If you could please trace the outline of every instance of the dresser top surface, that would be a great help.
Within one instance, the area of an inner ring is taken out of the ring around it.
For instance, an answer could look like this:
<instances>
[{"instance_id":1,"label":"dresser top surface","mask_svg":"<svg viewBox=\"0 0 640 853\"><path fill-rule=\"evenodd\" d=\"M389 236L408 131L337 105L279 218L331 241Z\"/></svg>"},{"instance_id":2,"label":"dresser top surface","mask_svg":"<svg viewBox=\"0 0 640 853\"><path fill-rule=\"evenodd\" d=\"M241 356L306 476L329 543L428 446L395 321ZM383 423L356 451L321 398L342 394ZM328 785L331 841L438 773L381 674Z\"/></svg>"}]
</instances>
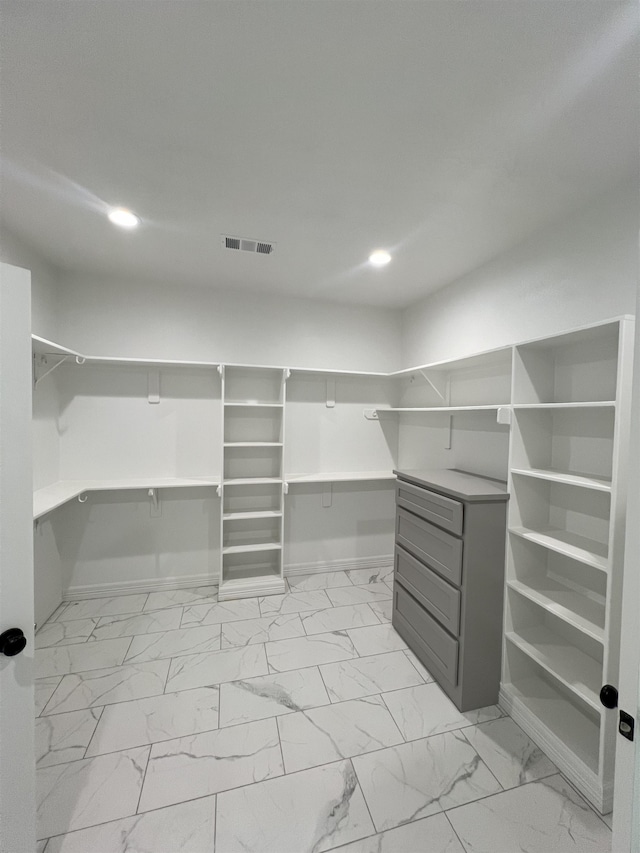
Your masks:
<instances>
[{"instance_id":1,"label":"dresser top surface","mask_svg":"<svg viewBox=\"0 0 640 853\"><path fill-rule=\"evenodd\" d=\"M394 474L401 480L465 501L507 501L509 497L506 482L454 469L439 469L417 470L394 470Z\"/></svg>"}]
</instances>

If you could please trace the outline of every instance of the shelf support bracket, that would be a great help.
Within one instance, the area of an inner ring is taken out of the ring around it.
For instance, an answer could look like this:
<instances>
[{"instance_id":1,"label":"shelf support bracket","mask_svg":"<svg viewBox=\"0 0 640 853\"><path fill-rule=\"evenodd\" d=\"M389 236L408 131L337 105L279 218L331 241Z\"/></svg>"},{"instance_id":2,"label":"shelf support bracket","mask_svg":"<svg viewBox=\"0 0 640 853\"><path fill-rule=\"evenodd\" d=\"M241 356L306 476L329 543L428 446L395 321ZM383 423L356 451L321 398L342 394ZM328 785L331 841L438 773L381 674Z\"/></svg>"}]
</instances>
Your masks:
<instances>
[{"instance_id":1,"label":"shelf support bracket","mask_svg":"<svg viewBox=\"0 0 640 853\"><path fill-rule=\"evenodd\" d=\"M158 370L152 370L148 372L148 400L149 404L160 404L160 374Z\"/></svg>"},{"instance_id":2,"label":"shelf support bracket","mask_svg":"<svg viewBox=\"0 0 640 853\"><path fill-rule=\"evenodd\" d=\"M150 488L148 491L148 495L151 499L151 503L150 514L151 517L159 517L161 514L159 502L159 497L157 488Z\"/></svg>"},{"instance_id":3,"label":"shelf support bracket","mask_svg":"<svg viewBox=\"0 0 640 853\"><path fill-rule=\"evenodd\" d=\"M322 508L330 508L332 505L332 484L329 484L323 488L322 495Z\"/></svg>"},{"instance_id":4,"label":"shelf support bracket","mask_svg":"<svg viewBox=\"0 0 640 853\"><path fill-rule=\"evenodd\" d=\"M423 369L419 371L425 380L432 388L440 399L447 405L449 404L449 377L437 373L428 371Z\"/></svg>"},{"instance_id":5,"label":"shelf support bracket","mask_svg":"<svg viewBox=\"0 0 640 853\"><path fill-rule=\"evenodd\" d=\"M284 481L283 486L283 491L284 495L288 495L289 491L289 483L286 481Z\"/></svg>"},{"instance_id":6,"label":"shelf support bracket","mask_svg":"<svg viewBox=\"0 0 640 853\"><path fill-rule=\"evenodd\" d=\"M45 371L41 373L38 368L42 368L48 364L48 359L46 355L40 356L38 361L38 357L34 354L34 385L37 386L39 382L52 372L63 363L67 360L69 356L63 356Z\"/></svg>"},{"instance_id":7,"label":"shelf support bracket","mask_svg":"<svg viewBox=\"0 0 640 853\"><path fill-rule=\"evenodd\" d=\"M512 412L510 407L502 406L497 409L497 423L505 425L510 425L512 421Z\"/></svg>"},{"instance_id":8,"label":"shelf support bracket","mask_svg":"<svg viewBox=\"0 0 640 853\"><path fill-rule=\"evenodd\" d=\"M331 408L335 407L336 403L336 396L335 389L336 385L335 380L331 378L326 380L326 407Z\"/></svg>"},{"instance_id":9,"label":"shelf support bracket","mask_svg":"<svg viewBox=\"0 0 640 853\"><path fill-rule=\"evenodd\" d=\"M447 434L445 442L445 449L449 451L452 447L453 418L453 415L449 415L448 418Z\"/></svg>"},{"instance_id":10,"label":"shelf support bracket","mask_svg":"<svg viewBox=\"0 0 640 853\"><path fill-rule=\"evenodd\" d=\"M216 486L216 493L218 498L221 498L222 496L222 484L221 486L220 484Z\"/></svg>"}]
</instances>

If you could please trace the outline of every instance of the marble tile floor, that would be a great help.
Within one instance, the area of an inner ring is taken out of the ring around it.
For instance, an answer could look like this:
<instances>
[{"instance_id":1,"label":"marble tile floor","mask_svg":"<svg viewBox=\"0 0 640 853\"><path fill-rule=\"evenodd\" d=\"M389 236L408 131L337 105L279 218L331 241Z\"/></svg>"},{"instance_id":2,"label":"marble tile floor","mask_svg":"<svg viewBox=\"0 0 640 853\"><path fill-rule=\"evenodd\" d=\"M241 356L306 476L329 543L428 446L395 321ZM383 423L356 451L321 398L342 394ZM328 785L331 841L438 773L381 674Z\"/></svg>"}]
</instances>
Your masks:
<instances>
[{"instance_id":1,"label":"marble tile floor","mask_svg":"<svg viewBox=\"0 0 640 853\"><path fill-rule=\"evenodd\" d=\"M518 727L497 705L461 715L391 627L391 568L291 577L285 595L218 603L215 586L64 603L38 632L36 644L36 743L38 786L38 853L323 853L514 853L610 853L611 830Z\"/></svg>"}]
</instances>

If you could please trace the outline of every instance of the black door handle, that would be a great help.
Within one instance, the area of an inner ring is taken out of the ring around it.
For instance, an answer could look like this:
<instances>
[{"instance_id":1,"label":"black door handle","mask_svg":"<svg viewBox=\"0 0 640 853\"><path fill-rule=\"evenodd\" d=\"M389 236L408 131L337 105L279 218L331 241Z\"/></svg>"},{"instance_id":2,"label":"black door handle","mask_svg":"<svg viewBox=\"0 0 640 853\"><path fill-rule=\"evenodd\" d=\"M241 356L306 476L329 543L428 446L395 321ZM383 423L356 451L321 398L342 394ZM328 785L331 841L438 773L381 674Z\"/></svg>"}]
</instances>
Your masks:
<instances>
[{"instance_id":1,"label":"black door handle","mask_svg":"<svg viewBox=\"0 0 640 853\"><path fill-rule=\"evenodd\" d=\"M600 694L600 701L606 708L613 709L618 706L618 691L613 685L607 684L602 687Z\"/></svg>"},{"instance_id":2,"label":"black door handle","mask_svg":"<svg viewBox=\"0 0 640 853\"><path fill-rule=\"evenodd\" d=\"M18 628L13 628L5 631L0 634L0 653L6 656L13 656L18 654L23 651L27 644L27 641L22 630Z\"/></svg>"}]
</instances>

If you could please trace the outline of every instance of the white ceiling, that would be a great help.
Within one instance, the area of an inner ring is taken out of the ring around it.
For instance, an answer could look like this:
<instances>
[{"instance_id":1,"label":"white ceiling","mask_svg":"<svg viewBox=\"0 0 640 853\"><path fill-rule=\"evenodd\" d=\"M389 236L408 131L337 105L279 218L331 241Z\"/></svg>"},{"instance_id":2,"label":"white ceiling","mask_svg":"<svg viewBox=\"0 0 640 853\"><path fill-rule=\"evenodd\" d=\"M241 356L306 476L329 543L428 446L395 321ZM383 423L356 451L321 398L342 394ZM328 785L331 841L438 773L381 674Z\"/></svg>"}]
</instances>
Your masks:
<instances>
[{"instance_id":1,"label":"white ceiling","mask_svg":"<svg viewBox=\"0 0 640 853\"><path fill-rule=\"evenodd\" d=\"M637 154L637 6L612 2L340 0L98 0L3 0L0 135L3 168L2 221L59 267L73 271L198 284L390 306L403 306L450 282L521 241L533 231L590 202L596 194L635 173ZM222 232L278 243L270 258L222 249ZM137 233L119 232L103 217L106 204L127 205L143 218ZM380 271L363 263L372 249L382 246L394 251L393 263Z\"/></svg>"}]
</instances>

